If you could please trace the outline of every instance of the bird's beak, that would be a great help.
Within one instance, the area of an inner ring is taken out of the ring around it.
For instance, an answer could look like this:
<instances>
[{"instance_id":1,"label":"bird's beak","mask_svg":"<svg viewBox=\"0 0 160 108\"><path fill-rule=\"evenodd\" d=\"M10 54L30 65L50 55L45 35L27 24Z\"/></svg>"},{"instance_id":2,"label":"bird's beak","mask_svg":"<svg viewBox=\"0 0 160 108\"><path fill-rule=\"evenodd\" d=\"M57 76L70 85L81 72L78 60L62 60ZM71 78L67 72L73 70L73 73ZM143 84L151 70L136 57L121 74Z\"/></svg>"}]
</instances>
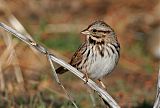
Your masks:
<instances>
[{"instance_id":1,"label":"bird's beak","mask_svg":"<svg viewBox=\"0 0 160 108\"><path fill-rule=\"evenodd\" d=\"M82 31L81 30L81 34L88 35L91 33L86 29Z\"/></svg>"}]
</instances>

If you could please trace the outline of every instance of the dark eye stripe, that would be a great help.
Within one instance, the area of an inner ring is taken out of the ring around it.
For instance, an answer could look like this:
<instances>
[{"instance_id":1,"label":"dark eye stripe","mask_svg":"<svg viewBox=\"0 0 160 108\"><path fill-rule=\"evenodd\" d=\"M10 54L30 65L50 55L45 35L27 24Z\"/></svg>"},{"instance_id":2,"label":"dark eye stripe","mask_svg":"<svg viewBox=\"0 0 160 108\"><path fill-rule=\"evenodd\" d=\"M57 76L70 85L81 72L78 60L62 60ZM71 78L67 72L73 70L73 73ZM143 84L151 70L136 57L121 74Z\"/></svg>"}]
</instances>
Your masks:
<instances>
[{"instance_id":1,"label":"dark eye stripe","mask_svg":"<svg viewBox=\"0 0 160 108\"><path fill-rule=\"evenodd\" d=\"M108 33L112 32L108 30L109 31L97 30L97 32Z\"/></svg>"}]
</instances>

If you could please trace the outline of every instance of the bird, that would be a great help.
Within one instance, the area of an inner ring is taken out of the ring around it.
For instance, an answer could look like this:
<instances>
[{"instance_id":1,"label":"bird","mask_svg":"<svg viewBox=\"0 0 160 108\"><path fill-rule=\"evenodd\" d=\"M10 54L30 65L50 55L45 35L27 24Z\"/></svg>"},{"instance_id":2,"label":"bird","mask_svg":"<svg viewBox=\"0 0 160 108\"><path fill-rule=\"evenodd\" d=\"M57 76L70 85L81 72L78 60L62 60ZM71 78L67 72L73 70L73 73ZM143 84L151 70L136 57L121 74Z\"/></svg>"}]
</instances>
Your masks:
<instances>
[{"instance_id":1,"label":"bird","mask_svg":"<svg viewBox=\"0 0 160 108\"><path fill-rule=\"evenodd\" d=\"M101 20L97 20L90 24L87 28L80 32L85 36L85 40L73 55L69 64L71 65L81 72L84 73L84 78L86 78L86 83L88 80L88 78L94 79L99 81L104 89L105 88L106 88L103 82L101 81L103 77L107 75L113 71L117 64L119 60L120 56L120 45L117 39L117 36L113 29L107 24L103 21ZM60 67L55 71L59 74L61 74L68 71L64 67Z\"/></svg>"}]
</instances>

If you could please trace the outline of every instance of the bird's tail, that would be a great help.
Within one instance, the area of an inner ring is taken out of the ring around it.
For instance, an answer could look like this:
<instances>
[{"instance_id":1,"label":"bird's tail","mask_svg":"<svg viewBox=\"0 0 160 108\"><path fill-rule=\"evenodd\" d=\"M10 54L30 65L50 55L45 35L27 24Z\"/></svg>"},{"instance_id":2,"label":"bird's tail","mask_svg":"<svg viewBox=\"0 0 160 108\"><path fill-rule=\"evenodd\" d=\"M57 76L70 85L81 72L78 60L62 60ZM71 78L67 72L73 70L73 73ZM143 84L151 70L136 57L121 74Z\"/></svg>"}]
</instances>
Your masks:
<instances>
[{"instance_id":1,"label":"bird's tail","mask_svg":"<svg viewBox=\"0 0 160 108\"><path fill-rule=\"evenodd\" d=\"M56 73L61 74L65 73L66 71L67 73L67 69L64 68L64 67L60 67L56 69Z\"/></svg>"}]
</instances>

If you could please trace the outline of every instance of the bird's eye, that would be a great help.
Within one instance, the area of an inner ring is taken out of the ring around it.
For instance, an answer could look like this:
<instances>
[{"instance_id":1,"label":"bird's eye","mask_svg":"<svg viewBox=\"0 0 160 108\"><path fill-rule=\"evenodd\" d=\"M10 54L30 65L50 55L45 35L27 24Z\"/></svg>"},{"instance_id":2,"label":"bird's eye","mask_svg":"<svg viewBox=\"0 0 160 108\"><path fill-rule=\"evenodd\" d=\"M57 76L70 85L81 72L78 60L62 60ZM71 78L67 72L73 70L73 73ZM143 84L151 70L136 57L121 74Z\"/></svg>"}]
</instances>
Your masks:
<instances>
[{"instance_id":1,"label":"bird's eye","mask_svg":"<svg viewBox=\"0 0 160 108\"><path fill-rule=\"evenodd\" d=\"M94 33L98 31L95 29L93 29L92 32L94 32Z\"/></svg>"},{"instance_id":2,"label":"bird's eye","mask_svg":"<svg viewBox=\"0 0 160 108\"><path fill-rule=\"evenodd\" d=\"M102 24L102 26L105 26L105 24Z\"/></svg>"}]
</instances>

